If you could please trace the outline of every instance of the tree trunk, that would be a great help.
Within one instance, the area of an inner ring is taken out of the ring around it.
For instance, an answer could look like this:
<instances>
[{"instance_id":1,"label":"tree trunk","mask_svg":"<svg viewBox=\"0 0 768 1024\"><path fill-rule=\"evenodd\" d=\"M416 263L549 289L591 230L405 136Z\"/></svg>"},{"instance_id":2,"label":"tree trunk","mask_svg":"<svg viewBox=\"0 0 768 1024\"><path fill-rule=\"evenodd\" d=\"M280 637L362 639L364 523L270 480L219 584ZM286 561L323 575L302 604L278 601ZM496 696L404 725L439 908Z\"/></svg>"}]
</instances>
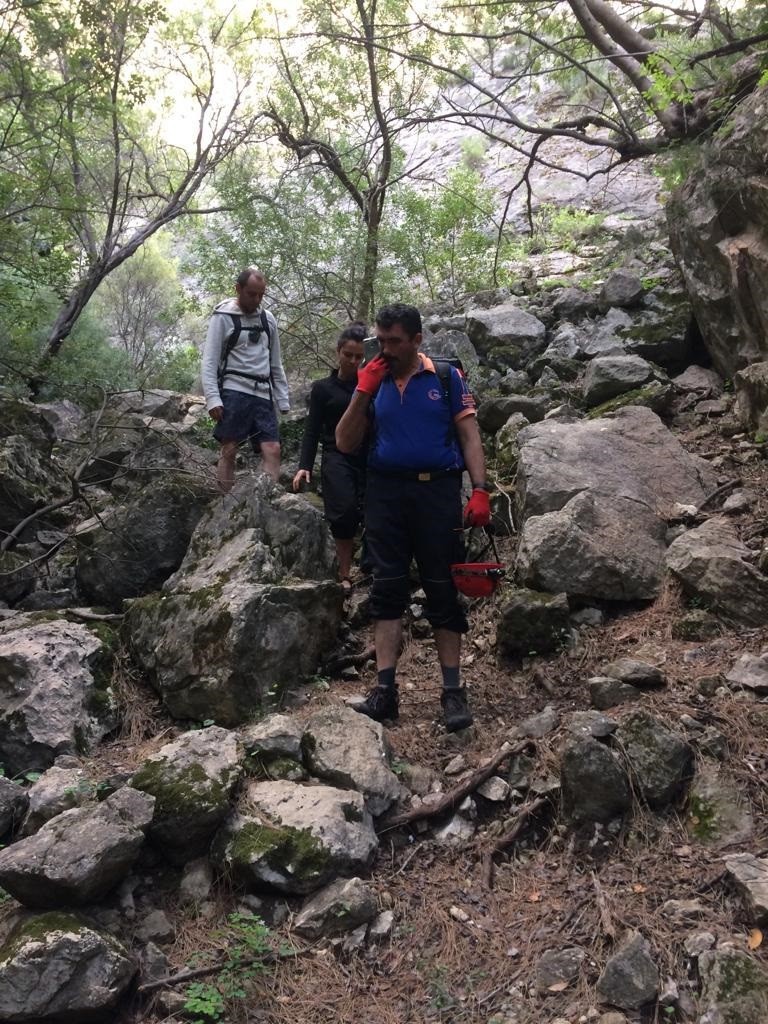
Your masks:
<instances>
[{"instance_id":1,"label":"tree trunk","mask_svg":"<svg viewBox=\"0 0 768 1024\"><path fill-rule=\"evenodd\" d=\"M370 323L374 312L374 284L378 267L378 236L381 219L381 204L378 200L368 203L366 214L366 241L363 271L359 286L355 304L355 316L366 323Z\"/></svg>"}]
</instances>

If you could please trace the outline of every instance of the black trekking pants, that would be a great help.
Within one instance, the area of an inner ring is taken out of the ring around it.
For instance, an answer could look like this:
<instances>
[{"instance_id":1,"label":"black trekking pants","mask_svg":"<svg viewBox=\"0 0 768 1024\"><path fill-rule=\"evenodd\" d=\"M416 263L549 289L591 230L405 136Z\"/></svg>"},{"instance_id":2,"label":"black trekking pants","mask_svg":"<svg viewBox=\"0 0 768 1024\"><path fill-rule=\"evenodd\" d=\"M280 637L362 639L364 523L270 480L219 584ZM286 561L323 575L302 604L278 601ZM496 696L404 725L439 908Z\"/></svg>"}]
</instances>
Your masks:
<instances>
[{"instance_id":1,"label":"black trekking pants","mask_svg":"<svg viewBox=\"0 0 768 1024\"><path fill-rule=\"evenodd\" d=\"M382 474L369 469L366 494L365 523L369 557L373 567L373 584L371 592L371 616L375 619L400 619L410 598L409 571L411 560L415 558L427 600L427 617L433 627L460 633L467 633L468 625L450 574L450 564L464 560L460 474L442 477L435 480L421 481Z\"/></svg>"}]
</instances>

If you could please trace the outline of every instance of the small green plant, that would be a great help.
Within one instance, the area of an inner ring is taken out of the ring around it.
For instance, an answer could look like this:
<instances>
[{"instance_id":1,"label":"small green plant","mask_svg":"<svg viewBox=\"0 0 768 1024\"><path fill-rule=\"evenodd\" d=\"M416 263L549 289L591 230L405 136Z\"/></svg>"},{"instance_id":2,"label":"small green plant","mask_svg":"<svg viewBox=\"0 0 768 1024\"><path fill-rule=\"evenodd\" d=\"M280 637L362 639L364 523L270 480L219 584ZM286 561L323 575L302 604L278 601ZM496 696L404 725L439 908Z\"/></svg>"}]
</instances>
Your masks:
<instances>
[{"instance_id":1,"label":"small green plant","mask_svg":"<svg viewBox=\"0 0 768 1024\"><path fill-rule=\"evenodd\" d=\"M186 986L184 1008L192 1024L210 1024L227 1019L227 1003L246 996L245 984L264 969L264 961L271 950L269 942L269 930L260 917L251 914L235 912L229 915L226 926L219 933L226 958L214 982L193 982Z\"/></svg>"}]
</instances>

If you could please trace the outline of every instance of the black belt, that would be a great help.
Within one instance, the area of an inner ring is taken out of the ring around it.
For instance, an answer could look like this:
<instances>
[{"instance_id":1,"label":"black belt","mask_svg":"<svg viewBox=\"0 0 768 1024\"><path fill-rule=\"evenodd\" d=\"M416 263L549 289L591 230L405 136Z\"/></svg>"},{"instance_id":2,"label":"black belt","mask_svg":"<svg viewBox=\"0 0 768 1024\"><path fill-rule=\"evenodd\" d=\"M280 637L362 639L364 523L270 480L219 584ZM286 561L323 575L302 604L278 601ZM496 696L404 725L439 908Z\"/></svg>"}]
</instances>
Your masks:
<instances>
[{"instance_id":1,"label":"black belt","mask_svg":"<svg viewBox=\"0 0 768 1024\"><path fill-rule=\"evenodd\" d=\"M459 469L425 470L427 471L413 470L396 470L382 469L378 467L370 467L370 471L375 474L394 478L424 482L428 482L447 477L461 477L463 470Z\"/></svg>"}]
</instances>

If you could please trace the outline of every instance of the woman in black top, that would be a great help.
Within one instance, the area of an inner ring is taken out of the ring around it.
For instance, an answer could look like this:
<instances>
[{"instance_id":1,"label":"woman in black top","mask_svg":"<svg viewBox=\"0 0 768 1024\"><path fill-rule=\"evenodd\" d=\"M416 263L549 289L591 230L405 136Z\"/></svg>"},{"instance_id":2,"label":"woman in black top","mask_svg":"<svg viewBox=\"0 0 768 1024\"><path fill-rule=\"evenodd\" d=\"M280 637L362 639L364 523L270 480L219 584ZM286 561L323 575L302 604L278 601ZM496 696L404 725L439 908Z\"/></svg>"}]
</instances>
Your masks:
<instances>
[{"instance_id":1,"label":"woman in black top","mask_svg":"<svg viewBox=\"0 0 768 1024\"><path fill-rule=\"evenodd\" d=\"M339 577L345 589L349 589L354 537L361 520L365 477L366 451L362 450L352 455L340 453L335 447L335 430L351 399L357 385L357 370L363 358L363 340L366 335L366 325L358 321L351 324L342 331L337 342L338 369L312 385L309 406L309 414L304 433L298 471L293 480L293 490L298 491L304 482L309 483L318 445L322 442L321 482L325 513L336 547L339 566Z\"/></svg>"}]
</instances>

